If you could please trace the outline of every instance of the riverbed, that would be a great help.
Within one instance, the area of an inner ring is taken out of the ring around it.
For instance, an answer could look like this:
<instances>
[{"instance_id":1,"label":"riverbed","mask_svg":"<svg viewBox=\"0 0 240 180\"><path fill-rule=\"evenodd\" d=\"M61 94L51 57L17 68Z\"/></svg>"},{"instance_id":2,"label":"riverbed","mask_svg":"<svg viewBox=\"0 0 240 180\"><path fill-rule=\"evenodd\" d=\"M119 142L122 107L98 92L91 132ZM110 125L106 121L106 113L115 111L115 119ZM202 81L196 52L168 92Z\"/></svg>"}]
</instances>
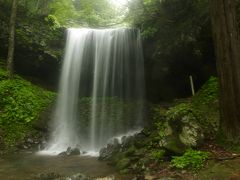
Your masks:
<instances>
[{"instance_id":1,"label":"riverbed","mask_svg":"<svg viewBox=\"0 0 240 180\"><path fill-rule=\"evenodd\" d=\"M26 153L22 153L10 155L4 157L0 157L0 180L25 180L36 179L40 174L44 174L53 173L59 174L64 177L68 177L78 173L82 173L91 178L97 178L109 176L113 175L118 180L127 180L132 178L120 175L114 168L108 165L104 162L98 160L97 157L83 156L54 156L38 155L34 153L28 153L24 152Z\"/></svg>"}]
</instances>

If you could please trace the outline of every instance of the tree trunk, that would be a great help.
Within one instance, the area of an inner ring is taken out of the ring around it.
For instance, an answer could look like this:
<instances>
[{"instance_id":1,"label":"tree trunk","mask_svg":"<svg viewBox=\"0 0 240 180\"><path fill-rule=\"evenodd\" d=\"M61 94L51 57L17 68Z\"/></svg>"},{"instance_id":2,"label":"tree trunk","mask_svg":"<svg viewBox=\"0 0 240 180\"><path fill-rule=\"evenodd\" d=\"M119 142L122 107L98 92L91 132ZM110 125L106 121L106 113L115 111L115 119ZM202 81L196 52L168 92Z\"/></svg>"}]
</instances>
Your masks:
<instances>
[{"instance_id":1,"label":"tree trunk","mask_svg":"<svg viewBox=\"0 0 240 180\"><path fill-rule=\"evenodd\" d=\"M212 21L212 25L215 44L215 50L217 61L217 68L219 77L220 85L220 107L221 119L220 123L221 129L225 136L230 140L234 140L239 141L240 139L240 54L239 33L236 18L236 9L235 0L210 0L211 4Z\"/></svg>"},{"instance_id":2,"label":"tree trunk","mask_svg":"<svg viewBox=\"0 0 240 180\"><path fill-rule=\"evenodd\" d=\"M13 62L14 54L15 38L15 26L16 22L17 6L17 0L13 0L12 3L12 7L10 20L9 33L9 40L8 49L7 66L8 76L10 80L13 76Z\"/></svg>"}]
</instances>

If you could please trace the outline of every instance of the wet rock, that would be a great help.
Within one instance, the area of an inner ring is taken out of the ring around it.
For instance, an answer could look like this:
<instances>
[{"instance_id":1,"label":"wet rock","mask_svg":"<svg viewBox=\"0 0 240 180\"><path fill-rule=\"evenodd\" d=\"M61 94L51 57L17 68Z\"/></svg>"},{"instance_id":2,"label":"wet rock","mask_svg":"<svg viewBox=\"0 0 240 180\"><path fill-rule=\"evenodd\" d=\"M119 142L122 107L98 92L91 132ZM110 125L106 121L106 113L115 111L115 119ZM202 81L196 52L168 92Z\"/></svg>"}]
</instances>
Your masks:
<instances>
[{"instance_id":1,"label":"wet rock","mask_svg":"<svg viewBox=\"0 0 240 180\"><path fill-rule=\"evenodd\" d=\"M85 175L81 173L77 173L79 174L76 174L70 177L69 180L89 180L89 178Z\"/></svg>"},{"instance_id":2,"label":"wet rock","mask_svg":"<svg viewBox=\"0 0 240 180\"><path fill-rule=\"evenodd\" d=\"M121 147L120 144L116 143L114 144L108 144L107 147L102 148L99 153L99 160L108 160L112 158L115 154L119 152Z\"/></svg>"},{"instance_id":3,"label":"wet rock","mask_svg":"<svg viewBox=\"0 0 240 180\"><path fill-rule=\"evenodd\" d=\"M29 143L34 143L33 139L29 138L27 138L26 142Z\"/></svg>"},{"instance_id":4,"label":"wet rock","mask_svg":"<svg viewBox=\"0 0 240 180\"><path fill-rule=\"evenodd\" d=\"M23 145L23 149L28 149L30 148L26 145Z\"/></svg>"},{"instance_id":5,"label":"wet rock","mask_svg":"<svg viewBox=\"0 0 240 180\"><path fill-rule=\"evenodd\" d=\"M133 136L130 136L126 137L126 136L122 138L122 142L121 145L123 149L126 149L131 146L135 144L134 143L135 140Z\"/></svg>"},{"instance_id":6,"label":"wet rock","mask_svg":"<svg viewBox=\"0 0 240 180\"><path fill-rule=\"evenodd\" d=\"M67 153L68 156L79 155L81 154L79 149L77 148L75 148L71 149L70 147L70 151L68 148Z\"/></svg>"},{"instance_id":7,"label":"wet rock","mask_svg":"<svg viewBox=\"0 0 240 180\"><path fill-rule=\"evenodd\" d=\"M121 139L121 140L116 139L116 138L111 141L108 145L100 150L100 153L99 160L109 160L113 157L118 153L124 152L127 151L127 156L129 156L133 155L136 149L140 149L145 146L147 142L146 140L146 136L142 133L139 133L132 136L123 136Z\"/></svg>"},{"instance_id":8,"label":"wet rock","mask_svg":"<svg viewBox=\"0 0 240 180\"><path fill-rule=\"evenodd\" d=\"M64 151L64 152L59 153L58 156L67 156L67 152Z\"/></svg>"},{"instance_id":9,"label":"wet rock","mask_svg":"<svg viewBox=\"0 0 240 180\"><path fill-rule=\"evenodd\" d=\"M68 147L67 150L58 154L60 156L74 156L82 154L81 153L79 149L78 148L74 148Z\"/></svg>"},{"instance_id":10,"label":"wet rock","mask_svg":"<svg viewBox=\"0 0 240 180\"><path fill-rule=\"evenodd\" d=\"M195 147L202 143L204 138L203 130L202 129L198 123L194 121L189 121L189 120L186 115L184 118L183 116L182 122L185 124L182 127L182 131L180 135L179 133L179 138L181 142L187 146L191 147Z\"/></svg>"},{"instance_id":11,"label":"wet rock","mask_svg":"<svg viewBox=\"0 0 240 180\"><path fill-rule=\"evenodd\" d=\"M109 176L101 178L97 178L94 180L115 180L115 176L111 175L112 176Z\"/></svg>"},{"instance_id":12,"label":"wet rock","mask_svg":"<svg viewBox=\"0 0 240 180\"><path fill-rule=\"evenodd\" d=\"M41 173L37 175L36 179L43 180L52 180L57 179L63 177L59 174L54 172L49 172L51 173Z\"/></svg>"},{"instance_id":13,"label":"wet rock","mask_svg":"<svg viewBox=\"0 0 240 180\"><path fill-rule=\"evenodd\" d=\"M44 150L47 146L47 140L46 142L45 138L41 140L38 144L38 150Z\"/></svg>"}]
</instances>

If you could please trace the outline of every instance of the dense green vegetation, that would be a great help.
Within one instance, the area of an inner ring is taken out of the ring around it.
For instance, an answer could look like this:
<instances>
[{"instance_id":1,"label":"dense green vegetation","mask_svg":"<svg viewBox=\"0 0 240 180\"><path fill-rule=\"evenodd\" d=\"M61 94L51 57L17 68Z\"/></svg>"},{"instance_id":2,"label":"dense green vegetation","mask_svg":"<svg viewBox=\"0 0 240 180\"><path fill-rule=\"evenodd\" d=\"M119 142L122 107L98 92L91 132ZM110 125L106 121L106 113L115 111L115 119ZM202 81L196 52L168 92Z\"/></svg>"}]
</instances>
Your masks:
<instances>
[{"instance_id":1,"label":"dense green vegetation","mask_svg":"<svg viewBox=\"0 0 240 180\"><path fill-rule=\"evenodd\" d=\"M158 100L170 99L173 97L182 97L190 95L189 80L189 75L192 75L194 80L196 89L199 89L204 82L209 79L210 75L215 75L215 61L211 27L211 22L209 10L209 4L207 0L200 1L184 0L164 0L160 1L156 0L132 0L129 4L129 13L127 17L127 21L134 26L140 28L144 39L144 46L148 48L145 50L146 70L149 75L147 80L148 84L147 88L150 98L154 100L158 97ZM164 97L160 95L164 93Z\"/></svg>"},{"instance_id":2,"label":"dense green vegetation","mask_svg":"<svg viewBox=\"0 0 240 180\"><path fill-rule=\"evenodd\" d=\"M18 5L18 10L16 28L16 43L14 57L14 68L15 72L25 75L42 79L50 84L56 84L57 74L60 62L62 57L64 45L64 33L65 29L57 26L53 19L52 19L46 15L39 14L35 12L29 12L28 3L25 5L20 1ZM2 63L6 64L8 43L9 19L10 14L11 10L10 1L0 1L0 28L1 34L0 36L1 62ZM30 2L29 0L24 2Z\"/></svg>"},{"instance_id":3,"label":"dense green vegetation","mask_svg":"<svg viewBox=\"0 0 240 180\"><path fill-rule=\"evenodd\" d=\"M129 139L125 140L121 146L114 146L109 148L110 151L107 157L103 151L101 158L109 161L116 166L119 171L123 173L127 173L132 172L137 174L141 174L145 172L154 172L158 168L169 166L175 169L184 169L190 172L197 172L204 167L206 161L212 154L205 151L197 150L200 147L209 139L213 139L219 129L219 109L216 103L218 100L218 83L217 78L211 77L198 92L194 97L187 99L185 103L178 103L167 109L158 105L152 105L151 108L150 113L152 117L153 125L144 129L141 134Z\"/></svg>"},{"instance_id":4,"label":"dense green vegetation","mask_svg":"<svg viewBox=\"0 0 240 180\"><path fill-rule=\"evenodd\" d=\"M198 170L203 167L204 163L206 160L208 156L208 153L206 152L199 151L195 151L191 149L189 149L181 156L173 156L173 158L171 162L172 163L172 167L175 167L181 169L189 168L194 170Z\"/></svg>"},{"instance_id":5,"label":"dense green vegetation","mask_svg":"<svg viewBox=\"0 0 240 180\"><path fill-rule=\"evenodd\" d=\"M1 67L0 72L0 100L1 98L0 105L0 128L3 132L3 135L5 146L8 147L15 144L18 141L25 137L27 133L32 130L32 125L38 118L41 112L52 102L55 95L54 93L44 90L34 85L18 76L11 80L6 79L6 72Z\"/></svg>"},{"instance_id":6,"label":"dense green vegetation","mask_svg":"<svg viewBox=\"0 0 240 180\"><path fill-rule=\"evenodd\" d=\"M127 4L121 7L114 6L110 0L18 0L18 8L16 24L14 63L14 69L16 73L47 86L55 90L64 52L65 30L70 27L109 28L122 26L133 27L141 30L145 60L146 86L146 95L149 106L146 110L148 114L145 118L148 126L139 134L124 141L125 145L113 144L110 148L110 155L101 159L110 161L121 173L130 173L141 174L145 172L157 172L159 167L163 169L177 169L198 172L212 154L198 149L210 141L217 142L231 150L239 150L239 139L234 143L228 141L222 130L226 125L225 133L239 126L238 119L233 123L220 123L220 113L219 96L223 94L219 86L222 76L216 78L216 59L214 51L211 16L212 11L208 0L129 0ZM38 119L41 114L52 102L55 97L55 93L43 89L34 85L17 75L12 80L8 79L5 69L0 67L0 151L5 145L6 149L14 146L34 130L33 125ZM134 112L135 103L122 101L114 97L106 100L105 109L99 108L96 112L97 116L104 111L106 116L105 121L111 125L116 122L121 123L121 119L132 119L137 112ZM0 0L0 66L5 67L6 63L9 37L9 21L11 13L12 0ZM88 128L91 117L91 98L87 97L78 100L82 107L79 111L79 116L86 129L82 129L83 133ZM188 79L192 74L196 91L196 95L190 98L191 90ZM235 24L240 25L240 1L237 0L237 20ZM121 109L125 113L118 114L114 111L108 112L112 109ZM239 78L237 73L229 79L233 81ZM235 93L237 105L239 100L239 93ZM231 104L231 100L225 104L225 108ZM167 101L167 107L160 103ZM233 90L239 90L240 86L236 86ZM214 31L219 30L222 26L218 26ZM231 48L222 48L231 52ZM177 98L185 98L179 100L173 101ZM239 106L235 106L236 113ZM228 115L233 117L234 112ZM227 155L232 154L224 151ZM213 150L218 151L220 147ZM230 67L228 72L232 72ZM100 97L97 101L101 101Z\"/></svg>"},{"instance_id":7,"label":"dense green vegetation","mask_svg":"<svg viewBox=\"0 0 240 180\"><path fill-rule=\"evenodd\" d=\"M94 0L90 1L84 0L79 1L79 0L75 1L69 0L56 0L58 1L54 1L49 4L50 14L49 16L54 17L55 17L57 21L60 25L64 26L68 26L74 27L72 26L98 27L108 26L113 24L116 23L117 15L117 14L114 8L108 0Z\"/></svg>"},{"instance_id":8,"label":"dense green vegetation","mask_svg":"<svg viewBox=\"0 0 240 180\"><path fill-rule=\"evenodd\" d=\"M166 114L168 121L177 121L185 116L192 121L195 121L201 124L201 125L204 129L206 135L207 133L209 137L215 135L218 130L219 126L219 103L218 105L219 92L218 81L216 77L211 77L203 86L196 95L192 98L190 102L182 103L175 106L169 109Z\"/></svg>"}]
</instances>

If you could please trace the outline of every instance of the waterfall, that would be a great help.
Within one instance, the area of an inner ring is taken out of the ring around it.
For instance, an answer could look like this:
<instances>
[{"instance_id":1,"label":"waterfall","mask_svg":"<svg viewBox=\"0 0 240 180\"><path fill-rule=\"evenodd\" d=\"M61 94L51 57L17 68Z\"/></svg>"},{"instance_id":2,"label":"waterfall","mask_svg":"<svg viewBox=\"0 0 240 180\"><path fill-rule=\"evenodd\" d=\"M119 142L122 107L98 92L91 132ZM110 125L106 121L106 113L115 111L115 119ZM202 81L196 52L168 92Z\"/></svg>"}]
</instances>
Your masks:
<instances>
[{"instance_id":1,"label":"waterfall","mask_svg":"<svg viewBox=\"0 0 240 180\"><path fill-rule=\"evenodd\" d=\"M54 113L53 122L51 126L52 132L50 139L45 151L54 152L58 153L64 151L69 147L78 147L82 150L87 151L97 151L102 147L107 144L108 140L114 137L142 127L143 123L144 74L144 68L140 32L136 29L123 28L115 29L79 29L71 28L67 30L67 39L59 86L59 92Z\"/></svg>"}]
</instances>

